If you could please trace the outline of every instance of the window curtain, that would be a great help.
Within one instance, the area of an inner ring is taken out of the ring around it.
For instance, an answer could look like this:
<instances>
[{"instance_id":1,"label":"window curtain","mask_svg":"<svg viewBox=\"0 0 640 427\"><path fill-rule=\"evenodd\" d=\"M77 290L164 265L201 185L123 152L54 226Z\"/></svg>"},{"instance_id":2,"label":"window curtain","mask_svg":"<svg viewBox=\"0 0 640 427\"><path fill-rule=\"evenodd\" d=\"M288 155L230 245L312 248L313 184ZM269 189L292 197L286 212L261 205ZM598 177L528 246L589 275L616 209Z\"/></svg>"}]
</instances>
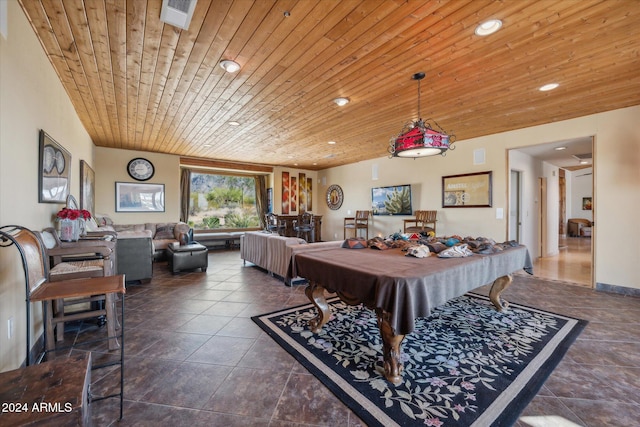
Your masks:
<instances>
[{"instance_id":1,"label":"window curtain","mask_svg":"<svg viewBox=\"0 0 640 427\"><path fill-rule=\"evenodd\" d=\"M257 175L254 177L255 181L256 203L256 209L260 220L261 228L266 228L266 221L265 216L268 212L268 198L266 186L266 175Z\"/></svg>"},{"instance_id":2,"label":"window curtain","mask_svg":"<svg viewBox=\"0 0 640 427\"><path fill-rule=\"evenodd\" d=\"M191 170L184 167L181 171L180 188L181 192L180 201L180 220L188 224L189 212L190 191L191 175Z\"/></svg>"}]
</instances>

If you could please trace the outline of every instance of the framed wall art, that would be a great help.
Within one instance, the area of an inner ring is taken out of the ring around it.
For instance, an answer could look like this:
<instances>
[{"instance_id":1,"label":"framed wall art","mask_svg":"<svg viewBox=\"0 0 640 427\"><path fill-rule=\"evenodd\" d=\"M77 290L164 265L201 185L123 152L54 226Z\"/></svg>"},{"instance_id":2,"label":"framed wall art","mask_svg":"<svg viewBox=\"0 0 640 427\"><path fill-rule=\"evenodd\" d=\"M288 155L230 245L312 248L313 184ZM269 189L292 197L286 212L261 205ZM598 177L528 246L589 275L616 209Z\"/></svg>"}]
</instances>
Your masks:
<instances>
[{"instance_id":1,"label":"framed wall art","mask_svg":"<svg viewBox=\"0 0 640 427\"><path fill-rule=\"evenodd\" d=\"M583 197L582 200L582 210L592 210L592 197Z\"/></svg>"},{"instance_id":2,"label":"framed wall art","mask_svg":"<svg viewBox=\"0 0 640 427\"><path fill-rule=\"evenodd\" d=\"M446 176L442 176L442 208L492 207L492 171L485 172Z\"/></svg>"},{"instance_id":3,"label":"framed wall art","mask_svg":"<svg viewBox=\"0 0 640 427\"><path fill-rule=\"evenodd\" d=\"M81 159L80 164L81 187L80 188L80 208L87 210L93 214L95 213L95 174L93 170L86 161L82 160Z\"/></svg>"},{"instance_id":4,"label":"framed wall art","mask_svg":"<svg viewBox=\"0 0 640 427\"><path fill-rule=\"evenodd\" d=\"M165 195L164 184L148 184L138 183L116 182L116 208L116 212L165 212Z\"/></svg>"},{"instance_id":5,"label":"framed wall art","mask_svg":"<svg viewBox=\"0 0 640 427\"><path fill-rule=\"evenodd\" d=\"M282 192L281 209L281 213L285 215L289 214L290 210L290 176L288 171L282 171Z\"/></svg>"},{"instance_id":6,"label":"framed wall art","mask_svg":"<svg viewBox=\"0 0 640 427\"><path fill-rule=\"evenodd\" d=\"M65 203L70 190L70 181L71 155L68 151L49 136L44 130L40 130L39 135L39 176L38 180L39 190L39 203Z\"/></svg>"}]
</instances>

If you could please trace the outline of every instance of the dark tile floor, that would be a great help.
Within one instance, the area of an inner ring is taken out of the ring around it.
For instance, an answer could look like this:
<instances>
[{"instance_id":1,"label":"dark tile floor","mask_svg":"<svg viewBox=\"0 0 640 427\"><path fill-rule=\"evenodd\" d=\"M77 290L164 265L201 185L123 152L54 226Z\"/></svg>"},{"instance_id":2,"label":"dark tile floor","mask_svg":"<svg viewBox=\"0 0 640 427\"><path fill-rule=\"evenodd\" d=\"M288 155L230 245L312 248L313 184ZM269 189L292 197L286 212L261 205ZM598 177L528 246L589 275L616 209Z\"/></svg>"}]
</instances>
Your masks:
<instances>
[{"instance_id":1,"label":"dark tile floor","mask_svg":"<svg viewBox=\"0 0 640 427\"><path fill-rule=\"evenodd\" d=\"M126 298L125 336L126 342L124 419L118 424L118 399L102 400L91 405L94 425L152 426L165 425L228 426L357 426L364 424L328 390L251 321L252 316L307 302L302 286L285 287L282 281L249 264L244 266L237 250L209 252L209 267L206 273L188 272L170 275L166 263L155 263L153 280L149 284L128 286ZM516 274L513 285L503 294L508 300L584 319L590 322L537 395L524 411L516 426L639 426L640 414L640 298L595 292L584 287ZM93 372L93 394L104 393L116 389L118 378L116 367ZM78 335L78 341L92 335L90 330ZM65 341L74 340L74 332L66 332ZM94 359L110 357L95 351ZM480 289L486 294L488 286Z\"/></svg>"}]
</instances>

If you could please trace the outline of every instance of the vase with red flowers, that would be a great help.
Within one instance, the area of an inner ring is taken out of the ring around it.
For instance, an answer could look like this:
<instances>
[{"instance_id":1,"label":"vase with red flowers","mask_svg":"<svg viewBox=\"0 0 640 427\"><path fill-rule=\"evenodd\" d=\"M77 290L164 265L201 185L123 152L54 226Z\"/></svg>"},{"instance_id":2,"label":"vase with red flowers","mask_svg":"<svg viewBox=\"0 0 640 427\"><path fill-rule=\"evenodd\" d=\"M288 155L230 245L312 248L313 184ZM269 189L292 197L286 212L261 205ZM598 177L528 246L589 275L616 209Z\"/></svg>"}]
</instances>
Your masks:
<instances>
[{"instance_id":1,"label":"vase with red flowers","mask_svg":"<svg viewBox=\"0 0 640 427\"><path fill-rule=\"evenodd\" d=\"M92 217L89 211L82 209L70 209L65 207L56 214L56 216L60 224L60 240L65 241L78 241L82 230L84 230L84 221Z\"/></svg>"}]
</instances>

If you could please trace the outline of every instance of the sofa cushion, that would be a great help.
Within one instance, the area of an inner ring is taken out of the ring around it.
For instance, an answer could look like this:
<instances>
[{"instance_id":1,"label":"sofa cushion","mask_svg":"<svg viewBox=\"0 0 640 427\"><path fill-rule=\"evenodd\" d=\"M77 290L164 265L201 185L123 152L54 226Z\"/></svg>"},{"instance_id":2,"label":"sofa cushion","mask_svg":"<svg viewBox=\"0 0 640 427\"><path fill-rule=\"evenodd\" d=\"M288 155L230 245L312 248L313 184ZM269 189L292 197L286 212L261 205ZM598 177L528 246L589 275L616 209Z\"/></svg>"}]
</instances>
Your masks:
<instances>
[{"instance_id":1,"label":"sofa cushion","mask_svg":"<svg viewBox=\"0 0 640 427\"><path fill-rule=\"evenodd\" d=\"M181 222L179 222L175 224L173 232L174 232L174 236L173 237L178 240L180 240L182 235L190 234L189 233L191 229L191 228L187 223Z\"/></svg>"},{"instance_id":2,"label":"sofa cushion","mask_svg":"<svg viewBox=\"0 0 640 427\"><path fill-rule=\"evenodd\" d=\"M175 239L174 232L175 224L156 224L156 232L154 236L154 240Z\"/></svg>"},{"instance_id":3,"label":"sofa cushion","mask_svg":"<svg viewBox=\"0 0 640 427\"><path fill-rule=\"evenodd\" d=\"M153 244L156 252L157 251L161 250L165 250L169 247L168 246L176 242L176 240L172 238L168 239L159 239L155 238L154 240L153 238Z\"/></svg>"},{"instance_id":4,"label":"sofa cushion","mask_svg":"<svg viewBox=\"0 0 640 427\"><path fill-rule=\"evenodd\" d=\"M118 232L117 238L120 239L144 238L151 238L151 232L147 230L138 230L131 229L127 230L122 230Z\"/></svg>"}]
</instances>

